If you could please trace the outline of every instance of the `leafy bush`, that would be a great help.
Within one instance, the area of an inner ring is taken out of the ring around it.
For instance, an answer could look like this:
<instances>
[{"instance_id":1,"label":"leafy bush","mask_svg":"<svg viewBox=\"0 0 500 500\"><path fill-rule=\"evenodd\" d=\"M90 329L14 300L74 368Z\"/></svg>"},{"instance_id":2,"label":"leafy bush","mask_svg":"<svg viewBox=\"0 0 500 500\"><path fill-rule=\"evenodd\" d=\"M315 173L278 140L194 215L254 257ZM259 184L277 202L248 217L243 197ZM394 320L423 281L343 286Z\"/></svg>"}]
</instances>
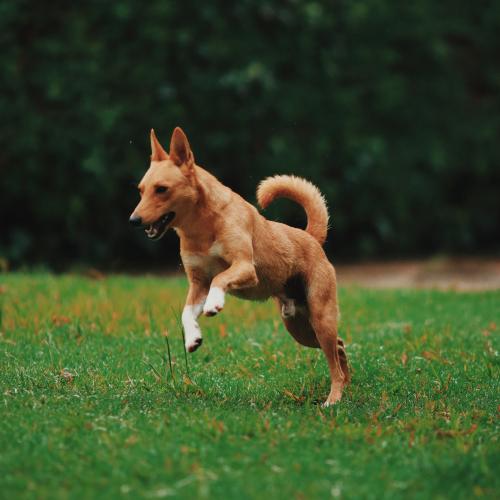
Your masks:
<instances>
[{"instance_id":1,"label":"leafy bush","mask_svg":"<svg viewBox=\"0 0 500 500\"><path fill-rule=\"evenodd\" d=\"M124 0L115 2L57 2L3 2L0 6L0 33L2 61L0 104L1 108L2 233L0 254L14 264L45 262L57 267L80 262L116 267L173 263L178 252L174 235L154 246L128 227L127 219L138 198L134 187L148 164L148 131L153 126L167 145L172 127L180 124L189 135L197 161L251 201L260 178L281 172L305 176L320 186L330 203L333 225L327 248L339 257L406 255L439 251L458 252L492 251L499 248L498 230L500 219L499 189L500 75L498 26L500 3L455 2L362 0L356 2L272 1L209 2L199 3ZM303 224L301 211L290 203L279 202L268 214L294 224Z\"/></svg>"}]
</instances>

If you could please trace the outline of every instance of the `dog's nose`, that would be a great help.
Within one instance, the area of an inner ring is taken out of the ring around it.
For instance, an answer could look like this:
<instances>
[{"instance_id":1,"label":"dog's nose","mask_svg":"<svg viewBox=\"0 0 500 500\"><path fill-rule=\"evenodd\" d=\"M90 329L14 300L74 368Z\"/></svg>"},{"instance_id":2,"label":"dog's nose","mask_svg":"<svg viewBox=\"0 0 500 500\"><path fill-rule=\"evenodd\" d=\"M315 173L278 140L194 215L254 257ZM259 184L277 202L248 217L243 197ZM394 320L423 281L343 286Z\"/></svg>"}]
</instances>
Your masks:
<instances>
[{"instance_id":1,"label":"dog's nose","mask_svg":"<svg viewBox=\"0 0 500 500\"><path fill-rule=\"evenodd\" d=\"M134 225L135 226L140 226L142 223L142 219L140 216L133 214L132 214L129 219L130 224Z\"/></svg>"}]
</instances>

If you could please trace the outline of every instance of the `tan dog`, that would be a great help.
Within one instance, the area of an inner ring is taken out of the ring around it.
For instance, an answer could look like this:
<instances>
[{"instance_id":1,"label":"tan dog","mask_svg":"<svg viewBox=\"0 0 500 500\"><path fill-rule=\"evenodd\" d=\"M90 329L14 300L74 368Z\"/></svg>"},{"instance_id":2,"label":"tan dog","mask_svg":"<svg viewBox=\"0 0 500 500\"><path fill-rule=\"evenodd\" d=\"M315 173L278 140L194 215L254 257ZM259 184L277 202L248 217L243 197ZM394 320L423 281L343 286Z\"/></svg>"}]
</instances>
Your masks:
<instances>
[{"instance_id":1,"label":"tan dog","mask_svg":"<svg viewBox=\"0 0 500 500\"><path fill-rule=\"evenodd\" d=\"M308 223L305 231L265 219L255 208L205 170L196 164L186 136L180 128L175 128L171 140L170 151L167 155L151 130L151 164L139 185L141 200L129 219L133 225L145 225L147 236L152 239L160 239L170 226L179 234L181 256L189 281L189 290L182 316L186 347L189 352L195 351L203 341L197 319L202 314L212 316L223 310L226 293L250 300L261 300L273 297L277 300L285 326L297 342L305 346L322 348L328 361L331 378L331 391L324 405L330 405L340 400L343 386L350 381L347 360L342 341L337 335L338 310L335 271L322 249L327 234L328 214L325 202L318 189L306 180L291 176L277 176L266 179L259 186L257 194L259 205L265 209L275 198L286 197L302 205L307 213Z\"/></svg>"}]
</instances>

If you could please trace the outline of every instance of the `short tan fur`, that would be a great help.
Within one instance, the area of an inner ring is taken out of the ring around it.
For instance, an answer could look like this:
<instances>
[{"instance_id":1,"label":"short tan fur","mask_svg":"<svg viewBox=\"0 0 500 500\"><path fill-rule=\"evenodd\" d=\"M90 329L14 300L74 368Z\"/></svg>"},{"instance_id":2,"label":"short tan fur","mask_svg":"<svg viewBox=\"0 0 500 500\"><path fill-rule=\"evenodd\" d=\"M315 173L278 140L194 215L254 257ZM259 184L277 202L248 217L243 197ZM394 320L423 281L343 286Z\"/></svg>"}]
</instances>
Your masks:
<instances>
[{"instance_id":1,"label":"short tan fur","mask_svg":"<svg viewBox=\"0 0 500 500\"><path fill-rule=\"evenodd\" d=\"M256 191L259 204L264 209L276 198L286 197L304 206L308 220L306 231L264 218L257 209L220 182L207 171L196 164L186 135L178 126L172 133L169 154L164 150L152 130L151 135L151 164L139 185L141 199L130 218L147 226L148 237L160 239L169 227L173 227L180 238L180 253L189 282L189 289L182 317L187 350L193 353L201 344L202 338L197 319L202 313L211 317L222 310L226 293L250 300L262 300L272 297L276 300L285 326L296 341L305 346L321 348L327 358L331 379L331 389L324 405L330 405L340 400L344 386L350 379L344 344L338 336L338 311L335 269L327 258L322 247L327 235L328 213L325 201L318 189L308 181L294 176L276 176L263 180Z\"/></svg>"}]
</instances>

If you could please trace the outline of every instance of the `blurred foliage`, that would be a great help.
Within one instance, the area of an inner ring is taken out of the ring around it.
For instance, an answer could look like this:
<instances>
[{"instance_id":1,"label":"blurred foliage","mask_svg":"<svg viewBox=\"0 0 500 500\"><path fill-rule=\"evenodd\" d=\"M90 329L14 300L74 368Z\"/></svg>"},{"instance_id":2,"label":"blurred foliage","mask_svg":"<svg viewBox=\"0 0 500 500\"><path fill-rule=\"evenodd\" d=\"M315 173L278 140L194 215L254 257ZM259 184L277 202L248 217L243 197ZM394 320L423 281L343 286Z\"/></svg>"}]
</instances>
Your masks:
<instances>
[{"instance_id":1,"label":"blurred foliage","mask_svg":"<svg viewBox=\"0 0 500 500\"><path fill-rule=\"evenodd\" d=\"M138 199L135 185L148 165L148 130L153 126L166 146L174 125L181 125L188 134L198 162L252 202L258 180L273 174L292 173L312 179L327 196L332 214L332 229L327 246L333 256L346 258L421 254L435 252L487 252L499 249L500 123L500 2L490 1L405 1L371 0L319 2L307 0L215 2L122 1L46 2L0 1L1 92L0 167L2 174L0 255L14 265L44 263L60 268L77 262L112 267L177 263L178 246L172 234L156 245L128 226L127 219ZM304 224L302 212L291 203L279 202L265 214L295 224Z\"/></svg>"}]
</instances>

